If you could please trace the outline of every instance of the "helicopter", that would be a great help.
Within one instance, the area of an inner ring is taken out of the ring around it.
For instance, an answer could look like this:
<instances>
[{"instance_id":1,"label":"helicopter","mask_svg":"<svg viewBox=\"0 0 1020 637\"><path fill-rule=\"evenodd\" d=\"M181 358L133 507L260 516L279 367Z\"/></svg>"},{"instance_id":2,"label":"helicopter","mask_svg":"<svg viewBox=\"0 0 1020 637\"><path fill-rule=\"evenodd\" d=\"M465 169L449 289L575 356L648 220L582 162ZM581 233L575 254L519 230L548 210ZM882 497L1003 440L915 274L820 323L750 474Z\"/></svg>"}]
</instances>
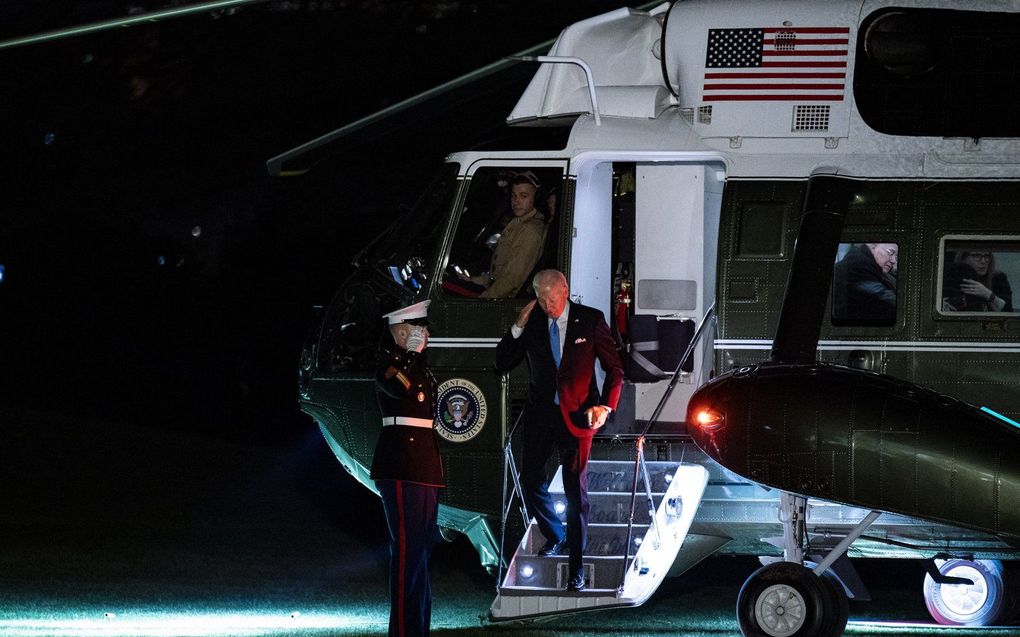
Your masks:
<instances>
[{"instance_id":1,"label":"helicopter","mask_svg":"<svg viewBox=\"0 0 1020 637\"><path fill-rule=\"evenodd\" d=\"M315 420L343 468L371 490L368 468L380 427L373 372L382 314L417 300L431 299L429 364L438 381L436 425L447 478L438 521L447 537L463 533L499 582L490 621L519 621L644 603L667 576L678 576L709 555L754 555L764 564L744 584L736 607L741 630L747 636L842 635L850 600L870 599L851 559L894 558L924 562L923 598L935 622L953 625L992 625L1011 621L1020 595L1016 485L1020 483L1019 304L1009 285L1020 280L1020 79L1013 61L1020 52L1020 2L913 0L685 0L641 10L620 9L567 26L546 55L523 56L538 69L506 120L511 127L569 127L563 148L453 152L415 205L357 257L358 269L343 283L304 347L300 371L300 407ZM508 213L508 184L525 172L536 181L535 206L546 221L544 248L531 269L557 268L568 276L572 300L597 308L607 317L625 363L626 380L619 410L593 440L590 488L592 508L583 593L564 593L565 558L538 555L541 539L518 499L515 432L526 399L527 369L500 374L493 367L494 348L531 295L529 279L499 298L482 298L460 283L487 267Z\"/></svg>"}]
</instances>

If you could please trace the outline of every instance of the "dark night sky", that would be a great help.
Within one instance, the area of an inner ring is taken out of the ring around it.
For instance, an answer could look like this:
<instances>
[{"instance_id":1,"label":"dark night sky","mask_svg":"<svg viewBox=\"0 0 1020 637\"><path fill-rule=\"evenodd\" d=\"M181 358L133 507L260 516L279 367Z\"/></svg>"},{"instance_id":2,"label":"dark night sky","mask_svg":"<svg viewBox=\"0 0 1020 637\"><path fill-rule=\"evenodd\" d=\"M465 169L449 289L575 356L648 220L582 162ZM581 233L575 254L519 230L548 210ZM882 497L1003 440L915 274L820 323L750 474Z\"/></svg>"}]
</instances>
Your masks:
<instances>
[{"instance_id":1,"label":"dark night sky","mask_svg":"<svg viewBox=\"0 0 1020 637\"><path fill-rule=\"evenodd\" d=\"M362 542L381 534L382 517L371 496L343 473L312 423L296 408L297 358L316 304L326 304L349 270L348 258L418 192L443 156L501 134L503 121L533 67L455 93L306 159L312 170L298 178L269 178L265 159L451 78L554 37L566 23L622 4L602 1L522 0L515 2L296 2L255 4L229 14L205 14L0 51L0 135L4 176L0 207L0 428L1 534L11 539L0 553L9 595L54 583L73 591L83 570L119 583L153 568L178 568L173 556L200 542L274 552L299 523L308 542L327 552L339 533ZM133 4L94 2L4 3L0 11L0 39L126 15ZM385 562L381 547L367 558L374 579ZM351 509L377 512L351 524ZM116 545L123 557L111 562L106 549ZM226 554L239 577L252 576Z\"/></svg>"},{"instance_id":2,"label":"dark night sky","mask_svg":"<svg viewBox=\"0 0 1020 637\"><path fill-rule=\"evenodd\" d=\"M497 131L528 68L510 86L488 87L485 94L469 90L306 160L316 167L303 178L270 179L264 169L266 158L458 75L555 36L572 19L601 12L621 3L530 1L518 2L272 2L240 8L231 14L203 14L0 51L0 139L4 139L5 193L0 218L0 259L6 274L0 289L0 343L7 361L3 379L5 401L39 400L104 417L154 406L166 424L236 428L295 426L294 368L313 304L325 304L346 273L351 247L370 238L400 204L409 204L441 157ZM125 15L134 7L156 9L166 4L87 2L7 5L3 33L10 37ZM42 372L53 382L37 382L27 370Z\"/></svg>"}]
</instances>

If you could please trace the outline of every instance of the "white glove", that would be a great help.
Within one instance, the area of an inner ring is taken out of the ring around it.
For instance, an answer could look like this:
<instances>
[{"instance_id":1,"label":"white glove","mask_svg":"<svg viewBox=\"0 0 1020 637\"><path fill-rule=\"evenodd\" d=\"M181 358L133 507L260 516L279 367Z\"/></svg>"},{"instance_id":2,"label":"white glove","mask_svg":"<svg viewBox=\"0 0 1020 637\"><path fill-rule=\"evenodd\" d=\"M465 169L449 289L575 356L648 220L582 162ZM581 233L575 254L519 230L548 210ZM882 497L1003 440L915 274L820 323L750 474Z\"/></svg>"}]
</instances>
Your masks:
<instances>
[{"instance_id":1,"label":"white glove","mask_svg":"<svg viewBox=\"0 0 1020 637\"><path fill-rule=\"evenodd\" d=\"M406 347L407 351L413 351L419 353L425 349L426 341L424 330L421 326L413 326L407 340L407 344Z\"/></svg>"}]
</instances>

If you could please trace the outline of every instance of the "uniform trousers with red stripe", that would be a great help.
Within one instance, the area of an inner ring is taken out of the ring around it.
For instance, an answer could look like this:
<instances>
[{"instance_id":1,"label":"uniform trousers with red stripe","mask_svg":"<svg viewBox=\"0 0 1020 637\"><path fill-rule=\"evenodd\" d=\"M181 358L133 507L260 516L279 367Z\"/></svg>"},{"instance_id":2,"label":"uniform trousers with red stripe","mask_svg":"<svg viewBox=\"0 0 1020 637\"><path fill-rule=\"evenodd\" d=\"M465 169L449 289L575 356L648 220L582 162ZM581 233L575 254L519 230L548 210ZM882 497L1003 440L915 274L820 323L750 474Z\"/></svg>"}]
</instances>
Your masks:
<instances>
[{"instance_id":1,"label":"uniform trousers with red stripe","mask_svg":"<svg viewBox=\"0 0 1020 637\"><path fill-rule=\"evenodd\" d=\"M431 595L428 566L436 530L439 488L401 480L377 480L376 485L379 489L390 534L390 595L391 607L389 629L389 637L416 637L429 635L431 611Z\"/></svg>"}]
</instances>

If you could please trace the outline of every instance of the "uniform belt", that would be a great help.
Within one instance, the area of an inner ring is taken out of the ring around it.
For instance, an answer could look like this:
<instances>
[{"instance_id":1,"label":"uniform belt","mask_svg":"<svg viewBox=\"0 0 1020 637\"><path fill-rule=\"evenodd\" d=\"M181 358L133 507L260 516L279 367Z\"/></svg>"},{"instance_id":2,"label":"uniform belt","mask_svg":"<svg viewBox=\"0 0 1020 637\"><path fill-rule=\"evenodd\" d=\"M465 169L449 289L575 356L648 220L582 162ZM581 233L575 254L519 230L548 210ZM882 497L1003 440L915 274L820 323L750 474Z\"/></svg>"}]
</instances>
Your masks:
<instances>
[{"instance_id":1,"label":"uniform belt","mask_svg":"<svg viewBox=\"0 0 1020 637\"><path fill-rule=\"evenodd\" d=\"M395 416L397 417L383 417L382 422L383 426L399 425L419 427L429 428L433 428L433 421L429 419Z\"/></svg>"}]
</instances>

